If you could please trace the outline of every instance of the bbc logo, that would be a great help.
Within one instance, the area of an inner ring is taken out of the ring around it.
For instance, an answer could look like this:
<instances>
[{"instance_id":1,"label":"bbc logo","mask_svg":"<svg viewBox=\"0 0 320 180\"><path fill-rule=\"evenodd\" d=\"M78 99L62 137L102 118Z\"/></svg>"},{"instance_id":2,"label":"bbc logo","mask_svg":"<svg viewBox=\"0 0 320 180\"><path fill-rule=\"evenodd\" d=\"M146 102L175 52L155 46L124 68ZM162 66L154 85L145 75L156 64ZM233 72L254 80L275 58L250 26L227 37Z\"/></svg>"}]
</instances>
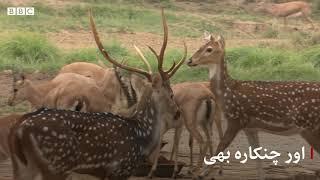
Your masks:
<instances>
[{"instance_id":1,"label":"bbc logo","mask_svg":"<svg viewBox=\"0 0 320 180\"><path fill-rule=\"evenodd\" d=\"M32 7L8 7L7 10L7 15L34 15L34 8Z\"/></svg>"}]
</instances>

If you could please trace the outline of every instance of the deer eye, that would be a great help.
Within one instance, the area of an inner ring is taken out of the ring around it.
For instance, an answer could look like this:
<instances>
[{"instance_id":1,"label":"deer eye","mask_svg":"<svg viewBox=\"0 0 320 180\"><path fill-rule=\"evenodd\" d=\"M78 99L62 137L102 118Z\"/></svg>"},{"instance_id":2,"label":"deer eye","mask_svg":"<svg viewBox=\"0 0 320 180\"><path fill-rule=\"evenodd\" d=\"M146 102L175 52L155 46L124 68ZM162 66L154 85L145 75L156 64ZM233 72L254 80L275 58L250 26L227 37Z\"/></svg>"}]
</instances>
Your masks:
<instances>
[{"instance_id":1,"label":"deer eye","mask_svg":"<svg viewBox=\"0 0 320 180\"><path fill-rule=\"evenodd\" d=\"M12 90L16 93L18 90L19 89L16 89Z\"/></svg>"},{"instance_id":2,"label":"deer eye","mask_svg":"<svg viewBox=\"0 0 320 180\"><path fill-rule=\"evenodd\" d=\"M210 53L213 51L213 48L207 48L207 50L206 51Z\"/></svg>"}]
</instances>

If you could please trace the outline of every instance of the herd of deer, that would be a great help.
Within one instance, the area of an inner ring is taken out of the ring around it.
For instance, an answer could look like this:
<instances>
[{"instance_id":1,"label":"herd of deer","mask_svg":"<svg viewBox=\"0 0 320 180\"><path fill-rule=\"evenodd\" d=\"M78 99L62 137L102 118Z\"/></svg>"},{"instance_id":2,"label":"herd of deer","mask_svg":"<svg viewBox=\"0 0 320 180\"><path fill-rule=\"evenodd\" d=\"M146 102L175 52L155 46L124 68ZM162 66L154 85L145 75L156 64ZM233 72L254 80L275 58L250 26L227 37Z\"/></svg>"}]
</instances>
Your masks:
<instances>
[{"instance_id":1,"label":"herd of deer","mask_svg":"<svg viewBox=\"0 0 320 180\"><path fill-rule=\"evenodd\" d=\"M131 67L112 58L101 43L91 12L90 13L90 23L96 44L106 60L113 64L115 68L108 68L84 62L73 63L63 67L55 78L47 82L36 84L23 75L14 76L13 95L9 99L9 104L14 105L24 101L30 102L35 111L22 115L11 115L2 119L0 123L1 132L0 153L0 160L10 157L12 162L14 180L48 180L67 179L71 173L88 174L100 179L121 180L130 177L139 163L148 158L154 163L148 177L153 176L157 166L162 138L169 129L175 128L174 140L171 158L174 158L175 164L173 178L178 173L177 158L181 133L184 125L190 134L189 144L190 148L190 162L191 168L193 163L193 137L199 143L200 155L198 160L197 167L203 166L203 159L208 151L213 156L225 150L237 135L240 130L244 130L250 144L255 147L259 146L258 130L281 135L300 134L320 154L320 117L318 111L320 107L320 83L310 82L278 82L246 81L234 80L228 74L225 58L225 41L222 36L214 37L209 33L206 38L206 42L186 63L189 67L202 66L209 68L209 82L187 82L174 85L170 85L170 79L184 63L187 58L187 47L184 43L184 55L178 63L174 63L168 71L163 69L164 57L168 39L168 29L165 17L162 10L162 17L164 33L163 43L159 55L152 47L148 47L157 58L157 71L153 73L149 63L139 48L135 47L138 53L148 70ZM217 149L213 152L212 142L213 122L215 122L219 132L220 140ZM204 166L202 170L196 174L195 178L201 178L207 175L209 168ZM227 128L224 134L221 127L221 119L226 119ZM259 168L259 178L263 177L261 160L256 162ZM129 77L121 75L120 69L132 72Z\"/></svg>"}]
</instances>

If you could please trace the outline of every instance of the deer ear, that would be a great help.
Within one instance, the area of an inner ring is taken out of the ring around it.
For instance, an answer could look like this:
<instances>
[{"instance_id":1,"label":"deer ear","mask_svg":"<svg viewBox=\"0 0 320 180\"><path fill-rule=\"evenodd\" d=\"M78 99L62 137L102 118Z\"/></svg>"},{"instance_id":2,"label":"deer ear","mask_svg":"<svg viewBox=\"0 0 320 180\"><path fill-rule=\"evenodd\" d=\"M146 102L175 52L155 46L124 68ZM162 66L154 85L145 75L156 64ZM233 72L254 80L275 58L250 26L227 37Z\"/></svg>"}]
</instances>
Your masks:
<instances>
[{"instance_id":1,"label":"deer ear","mask_svg":"<svg viewBox=\"0 0 320 180\"><path fill-rule=\"evenodd\" d=\"M209 41L215 40L214 39L214 38L211 33L210 33L207 31L205 31L204 34L204 40Z\"/></svg>"},{"instance_id":2,"label":"deer ear","mask_svg":"<svg viewBox=\"0 0 320 180\"><path fill-rule=\"evenodd\" d=\"M156 89L159 89L162 85L162 79L160 75L158 74L154 76L152 80L152 87Z\"/></svg>"},{"instance_id":3,"label":"deer ear","mask_svg":"<svg viewBox=\"0 0 320 180\"><path fill-rule=\"evenodd\" d=\"M20 78L23 82L26 78L25 74L20 74Z\"/></svg>"},{"instance_id":4,"label":"deer ear","mask_svg":"<svg viewBox=\"0 0 320 180\"><path fill-rule=\"evenodd\" d=\"M217 43L218 42L220 47L223 49L225 48L225 41L222 35L219 35L217 39Z\"/></svg>"}]
</instances>

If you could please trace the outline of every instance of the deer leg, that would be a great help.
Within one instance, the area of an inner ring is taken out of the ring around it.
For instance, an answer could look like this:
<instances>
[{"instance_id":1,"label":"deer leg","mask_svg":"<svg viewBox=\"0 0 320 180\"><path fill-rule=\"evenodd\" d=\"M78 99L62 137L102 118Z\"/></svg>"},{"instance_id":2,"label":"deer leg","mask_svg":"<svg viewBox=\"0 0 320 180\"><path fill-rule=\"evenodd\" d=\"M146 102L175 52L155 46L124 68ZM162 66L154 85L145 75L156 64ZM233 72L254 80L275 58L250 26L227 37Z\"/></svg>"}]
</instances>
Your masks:
<instances>
[{"instance_id":1,"label":"deer leg","mask_svg":"<svg viewBox=\"0 0 320 180\"><path fill-rule=\"evenodd\" d=\"M170 157L170 161L174 160L173 159L174 152L176 151L175 148L174 144L173 143L171 152ZM176 131L175 134L176 136Z\"/></svg>"},{"instance_id":2,"label":"deer leg","mask_svg":"<svg viewBox=\"0 0 320 180\"><path fill-rule=\"evenodd\" d=\"M287 18L285 17L283 19L284 21L284 25L286 29L287 26Z\"/></svg>"},{"instance_id":3,"label":"deer leg","mask_svg":"<svg viewBox=\"0 0 320 180\"><path fill-rule=\"evenodd\" d=\"M156 169L158 164L158 160L160 155L161 144L163 137L163 135L166 131L163 125L165 124L163 123L161 123L161 127L162 125L161 129L159 142L156 148L155 148L153 160L153 164L151 169L148 175L149 178L152 178Z\"/></svg>"},{"instance_id":4,"label":"deer leg","mask_svg":"<svg viewBox=\"0 0 320 180\"><path fill-rule=\"evenodd\" d=\"M209 146L209 152L211 156L213 155L213 151L212 142L211 136L209 132L209 129L212 130L210 127L210 126L209 124L211 123L209 123L207 124L202 126L202 128L205 134L206 138L206 148L207 150ZM203 152L206 153L206 152L207 151ZM212 124L211 125L212 127Z\"/></svg>"},{"instance_id":5,"label":"deer leg","mask_svg":"<svg viewBox=\"0 0 320 180\"><path fill-rule=\"evenodd\" d=\"M306 16L308 15L303 14L304 19L311 24L313 30L315 28L313 22L310 17Z\"/></svg>"},{"instance_id":6,"label":"deer leg","mask_svg":"<svg viewBox=\"0 0 320 180\"><path fill-rule=\"evenodd\" d=\"M221 125L222 114L220 109L216 104L215 108L216 107L214 114L214 120L218 131L219 137L220 141L221 140L223 136L222 123Z\"/></svg>"},{"instance_id":7,"label":"deer leg","mask_svg":"<svg viewBox=\"0 0 320 180\"><path fill-rule=\"evenodd\" d=\"M218 155L218 153L223 152L230 144L236 136L241 129L242 128L238 122L235 122L231 120L228 121L228 126L226 131L222 139L219 143L217 149L215 153L215 155ZM197 178L197 179L201 179L209 173L209 166L204 166L203 170L200 173ZM220 168L220 170L220 175L222 172ZM221 169L222 167L222 163L220 167Z\"/></svg>"},{"instance_id":8,"label":"deer leg","mask_svg":"<svg viewBox=\"0 0 320 180\"><path fill-rule=\"evenodd\" d=\"M312 132L308 131L304 131L300 134L315 150L315 151L319 153L320 155L320 143L319 139L320 135L318 132L318 134L311 131Z\"/></svg>"},{"instance_id":9,"label":"deer leg","mask_svg":"<svg viewBox=\"0 0 320 180\"><path fill-rule=\"evenodd\" d=\"M190 168L192 168L193 164L193 138L190 132L189 135L189 142L190 156Z\"/></svg>"},{"instance_id":10,"label":"deer leg","mask_svg":"<svg viewBox=\"0 0 320 180\"><path fill-rule=\"evenodd\" d=\"M200 155L198 163L199 168L201 165L202 159L203 161L204 151L205 145L202 137L199 131L198 132L198 127L197 122L193 122L195 121L197 116L196 115L195 110L188 110L183 113L183 119L184 117L186 127L192 137L196 139L196 140L199 144Z\"/></svg>"},{"instance_id":11,"label":"deer leg","mask_svg":"<svg viewBox=\"0 0 320 180\"><path fill-rule=\"evenodd\" d=\"M258 134L258 131L254 129L244 129L244 131L246 135L250 146L253 146L251 147L256 148L260 146ZM264 178L263 163L261 159L257 159L256 164L258 171L258 176L260 180L263 180Z\"/></svg>"},{"instance_id":12,"label":"deer leg","mask_svg":"<svg viewBox=\"0 0 320 180\"><path fill-rule=\"evenodd\" d=\"M126 180L129 178L125 176L126 177L120 176L112 176L105 179L106 180Z\"/></svg>"},{"instance_id":13,"label":"deer leg","mask_svg":"<svg viewBox=\"0 0 320 180\"><path fill-rule=\"evenodd\" d=\"M180 139L182 131L182 127L178 128L176 128L175 132L174 147L175 145L174 159L175 163L174 170L172 177L175 178L176 178L178 171L178 161L177 159L179 148Z\"/></svg>"}]
</instances>

